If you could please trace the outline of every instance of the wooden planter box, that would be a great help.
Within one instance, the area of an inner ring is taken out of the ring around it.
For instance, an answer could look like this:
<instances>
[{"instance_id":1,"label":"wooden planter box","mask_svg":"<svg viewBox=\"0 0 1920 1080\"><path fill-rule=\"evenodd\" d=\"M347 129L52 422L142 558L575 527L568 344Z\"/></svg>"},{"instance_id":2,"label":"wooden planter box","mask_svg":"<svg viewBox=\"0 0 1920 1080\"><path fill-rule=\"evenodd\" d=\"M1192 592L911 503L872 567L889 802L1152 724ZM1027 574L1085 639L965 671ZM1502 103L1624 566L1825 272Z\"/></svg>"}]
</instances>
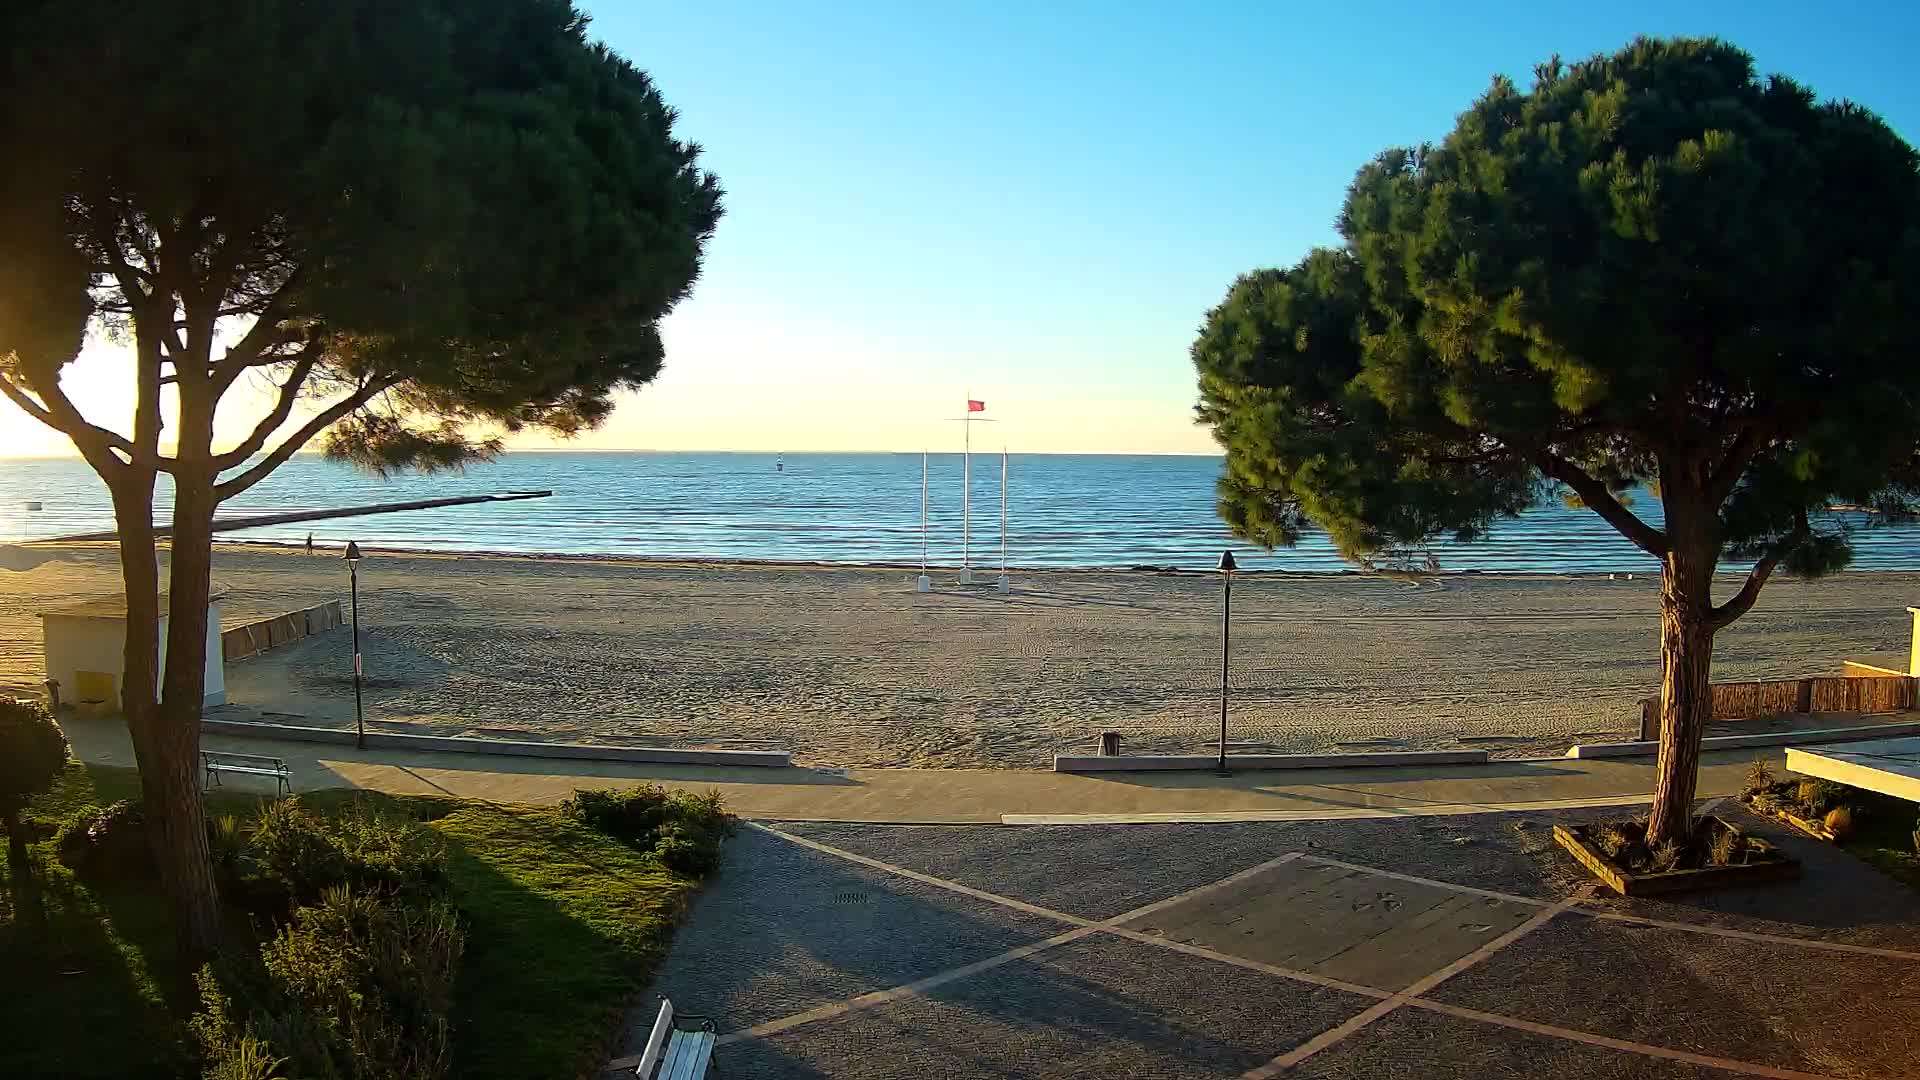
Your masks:
<instances>
[{"instance_id":1,"label":"wooden planter box","mask_svg":"<svg viewBox=\"0 0 1920 1080\"><path fill-rule=\"evenodd\" d=\"M1554 838L1593 874L1621 896L1637 897L1799 878L1801 871L1799 862L1785 856L1767 841L1751 836L1745 837L1750 860L1746 863L1653 873L1632 873L1621 868L1585 839L1586 827L1555 825ZM1722 819L1716 819L1724 828L1734 828Z\"/></svg>"},{"instance_id":2,"label":"wooden planter box","mask_svg":"<svg viewBox=\"0 0 1920 1080\"><path fill-rule=\"evenodd\" d=\"M1821 821L1814 821L1803 818L1787 810L1780 809L1762 808L1756 805L1748 798L1743 796L1742 801L1751 812L1779 820L1815 838L1831 843L1838 843L1838 837Z\"/></svg>"}]
</instances>

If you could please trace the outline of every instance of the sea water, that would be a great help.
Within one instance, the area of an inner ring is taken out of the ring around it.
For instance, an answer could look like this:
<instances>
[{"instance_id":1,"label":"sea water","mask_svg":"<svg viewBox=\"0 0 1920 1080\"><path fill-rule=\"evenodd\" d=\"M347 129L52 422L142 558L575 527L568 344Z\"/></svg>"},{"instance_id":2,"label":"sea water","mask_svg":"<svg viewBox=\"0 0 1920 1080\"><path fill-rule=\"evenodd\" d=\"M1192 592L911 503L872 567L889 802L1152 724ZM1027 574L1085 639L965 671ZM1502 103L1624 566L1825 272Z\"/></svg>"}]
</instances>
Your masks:
<instances>
[{"instance_id":1,"label":"sea water","mask_svg":"<svg viewBox=\"0 0 1920 1080\"><path fill-rule=\"evenodd\" d=\"M343 545L349 538L368 546L439 551L609 555L654 558L918 565L921 559L922 455L522 451L453 474L378 478L310 454L292 458L266 480L222 508L222 518L550 488L551 498L256 527L223 534L223 539ZM1214 508L1222 458L1206 456L1013 455L1008 461L1006 557L1013 567L1209 567L1230 547L1245 569L1326 572L1350 568L1323 535L1309 535L1296 547L1268 553L1233 540ZM1430 553L1444 571L1657 573L1658 566L1593 514L1549 500L1475 544L1435 543ZM0 543L112 529L107 489L78 459L0 459ZM929 458L927 556L933 565L998 568L1001 557L1001 459L995 454L973 457L969 540L963 547L962 456L940 453ZM1857 569L1920 570L1920 525L1871 526L1857 514L1852 520ZM1656 526L1661 521L1658 499L1642 494L1633 508ZM155 517L165 523L169 496L163 477Z\"/></svg>"}]
</instances>

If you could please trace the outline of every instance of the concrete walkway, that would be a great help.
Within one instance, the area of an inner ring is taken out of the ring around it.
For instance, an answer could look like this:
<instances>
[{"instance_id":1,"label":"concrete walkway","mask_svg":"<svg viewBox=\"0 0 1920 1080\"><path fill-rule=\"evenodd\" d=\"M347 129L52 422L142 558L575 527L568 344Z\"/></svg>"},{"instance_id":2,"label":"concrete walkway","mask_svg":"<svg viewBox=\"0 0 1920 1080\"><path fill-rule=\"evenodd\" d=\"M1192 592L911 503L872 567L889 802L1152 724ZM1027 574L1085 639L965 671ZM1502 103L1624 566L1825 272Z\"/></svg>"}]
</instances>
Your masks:
<instances>
[{"instance_id":1,"label":"concrete walkway","mask_svg":"<svg viewBox=\"0 0 1920 1080\"><path fill-rule=\"evenodd\" d=\"M671 787L720 792L734 812L748 819L924 823L1102 824L1131 821L1336 819L1545 809L1645 801L1654 783L1650 760L1506 760L1475 766L1264 771L1221 778L1208 773L1110 773L1095 776L1012 770L742 768L639 765L468 754L366 750L287 741L208 736L206 748L281 757L289 763L296 791L345 787L414 795L440 795L527 804L556 804L577 788L657 783ZM66 718L62 722L78 757L89 764L132 767L135 761L125 726L118 718ZM1700 798L1737 793L1753 752L1705 756L1700 776ZM270 792L272 785L230 776L224 783L234 790Z\"/></svg>"}]
</instances>

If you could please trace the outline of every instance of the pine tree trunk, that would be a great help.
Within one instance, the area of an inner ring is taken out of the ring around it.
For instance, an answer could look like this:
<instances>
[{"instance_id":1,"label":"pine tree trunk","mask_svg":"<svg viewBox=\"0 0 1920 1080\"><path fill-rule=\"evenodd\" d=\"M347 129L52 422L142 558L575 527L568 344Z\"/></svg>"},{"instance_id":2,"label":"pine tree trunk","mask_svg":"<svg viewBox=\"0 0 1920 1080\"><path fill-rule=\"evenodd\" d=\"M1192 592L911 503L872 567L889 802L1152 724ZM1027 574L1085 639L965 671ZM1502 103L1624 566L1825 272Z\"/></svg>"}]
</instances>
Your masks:
<instances>
[{"instance_id":1,"label":"pine tree trunk","mask_svg":"<svg viewBox=\"0 0 1920 1080\"><path fill-rule=\"evenodd\" d=\"M183 659L179 651L183 609L177 593L170 602L168 668L173 672L185 658L196 664L195 696L190 716L159 699L158 645L159 588L154 536L151 522L153 479L149 473L142 484L123 481L113 490L128 611L127 642L124 660L123 705L139 767L147 833L162 891L168 899L179 944L189 957L202 958L218 950L220 922L217 894L211 868L199 780L199 675L204 669L204 620L190 617L184 621L201 628L199 646ZM182 579L180 542L175 538L172 580L177 591ZM200 573L200 610L204 616L208 577Z\"/></svg>"},{"instance_id":2,"label":"pine tree trunk","mask_svg":"<svg viewBox=\"0 0 1920 1080\"><path fill-rule=\"evenodd\" d=\"M191 952L199 954L218 950L220 928L216 885L211 864L199 776L200 729L204 702L211 567L212 518L215 509L212 474L182 467L175 476L176 495L171 550L170 614L166 664L156 726L164 742L167 811L157 827L150 796L147 817L164 886L176 901L176 920Z\"/></svg>"},{"instance_id":3,"label":"pine tree trunk","mask_svg":"<svg viewBox=\"0 0 1920 1080\"><path fill-rule=\"evenodd\" d=\"M1710 546L1678 544L1666 558L1661 601L1661 637L1662 679L1658 753L1654 799L1647 835L1648 845L1684 841L1691 831L1691 809L1695 793L1702 737L1711 718L1711 665L1713 646L1711 587L1717 552Z\"/></svg>"}]
</instances>

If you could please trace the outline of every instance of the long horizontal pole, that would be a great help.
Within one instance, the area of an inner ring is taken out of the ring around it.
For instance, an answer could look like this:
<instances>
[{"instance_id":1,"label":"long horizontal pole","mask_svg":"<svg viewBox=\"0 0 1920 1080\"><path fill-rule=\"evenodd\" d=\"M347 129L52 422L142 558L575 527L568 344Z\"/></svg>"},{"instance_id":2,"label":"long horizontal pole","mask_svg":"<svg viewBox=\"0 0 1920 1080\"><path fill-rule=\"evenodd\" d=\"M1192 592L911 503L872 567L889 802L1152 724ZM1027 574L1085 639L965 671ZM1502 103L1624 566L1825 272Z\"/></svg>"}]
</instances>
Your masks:
<instances>
[{"instance_id":1,"label":"long horizontal pole","mask_svg":"<svg viewBox=\"0 0 1920 1080\"><path fill-rule=\"evenodd\" d=\"M216 519L211 530L215 533L257 527L302 522L493 502L509 502L551 497L553 490L459 497L274 514L253 517ZM52 543L117 540L117 529L101 532L71 535L25 542L36 543ZM154 535L160 537L169 536L173 530L168 526L154 528Z\"/></svg>"}]
</instances>

